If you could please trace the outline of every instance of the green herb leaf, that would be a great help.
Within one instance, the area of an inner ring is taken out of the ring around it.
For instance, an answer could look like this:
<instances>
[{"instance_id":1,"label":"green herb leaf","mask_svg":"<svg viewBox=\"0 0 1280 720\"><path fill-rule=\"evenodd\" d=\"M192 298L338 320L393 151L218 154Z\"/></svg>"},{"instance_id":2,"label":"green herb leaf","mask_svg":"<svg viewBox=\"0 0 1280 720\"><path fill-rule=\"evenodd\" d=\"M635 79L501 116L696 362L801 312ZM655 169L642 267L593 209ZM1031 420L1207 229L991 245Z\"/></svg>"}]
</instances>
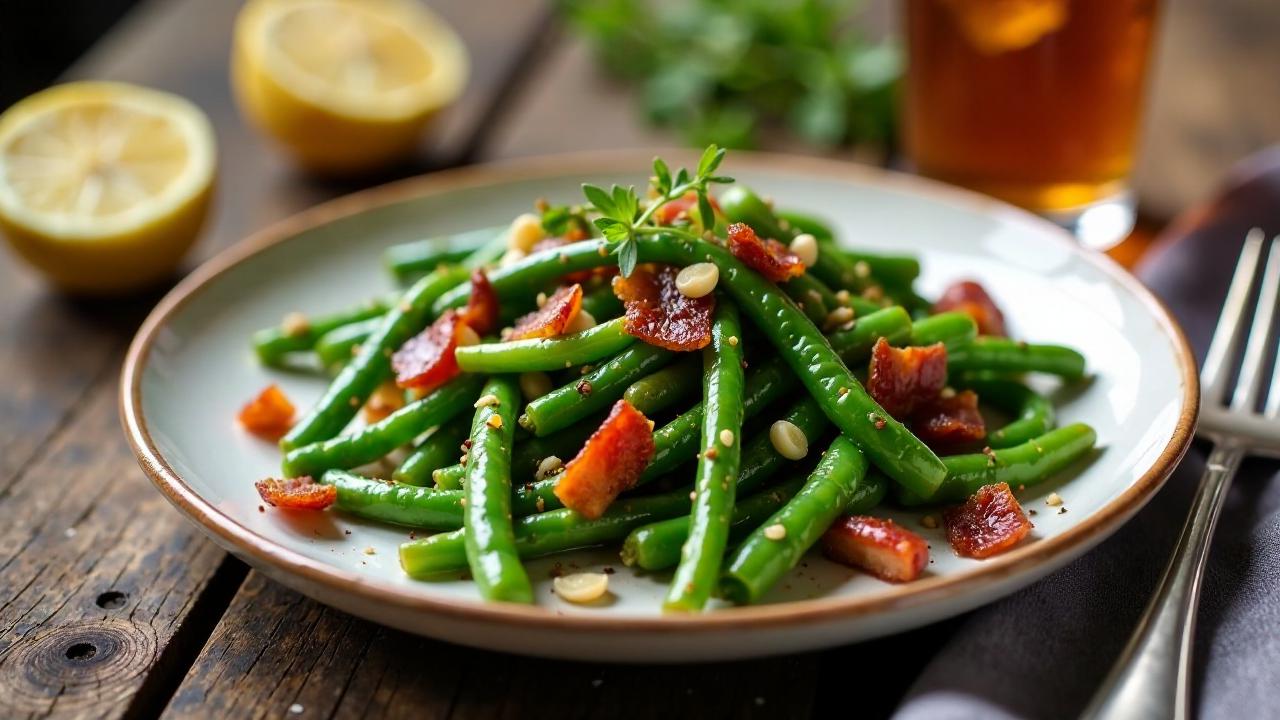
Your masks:
<instances>
[{"instance_id":1,"label":"green herb leaf","mask_svg":"<svg viewBox=\"0 0 1280 720\"><path fill-rule=\"evenodd\" d=\"M630 222L634 220L638 209L638 200L633 187L624 188L614 184L612 187L612 198L617 210L616 218L624 222Z\"/></svg>"},{"instance_id":2,"label":"green herb leaf","mask_svg":"<svg viewBox=\"0 0 1280 720\"><path fill-rule=\"evenodd\" d=\"M625 278L630 276L634 270L638 260L638 248L634 241L620 243L613 252L618 255L618 264L621 275Z\"/></svg>"},{"instance_id":3,"label":"green herb leaf","mask_svg":"<svg viewBox=\"0 0 1280 720\"><path fill-rule=\"evenodd\" d=\"M582 188L584 195L592 205L594 205L604 216L612 218L617 218L618 214L616 206L609 194L600 187L590 184L583 184Z\"/></svg>"},{"instance_id":4,"label":"green herb leaf","mask_svg":"<svg viewBox=\"0 0 1280 720\"><path fill-rule=\"evenodd\" d=\"M706 148L701 156L696 174L698 178L707 178L719 166L725 155L725 150L720 148L713 143Z\"/></svg>"},{"instance_id":5,"label":"green herb leaf","mask_svg":"<svg viewBox=\"0 0 1280 720\"><path fill-rule=\"evenodd\" d=\"M704 230L709 230L713 228L715 224L715 216L704 186L700 188L697 193L698 207L702 226Z\"/></svg>"},{"instance_id":6,"label":"green herb leaf","mask_svg":"<svg viewBox=\"0 0 1280 720\"><path fill-rule=\"evenodd\" d=\"M668 193L671 187L671 173L666 163L659 157L655 157L653 163L653 167L655 175L655 188L659 194L664 195Z\"/></svg>"}]
</instances>

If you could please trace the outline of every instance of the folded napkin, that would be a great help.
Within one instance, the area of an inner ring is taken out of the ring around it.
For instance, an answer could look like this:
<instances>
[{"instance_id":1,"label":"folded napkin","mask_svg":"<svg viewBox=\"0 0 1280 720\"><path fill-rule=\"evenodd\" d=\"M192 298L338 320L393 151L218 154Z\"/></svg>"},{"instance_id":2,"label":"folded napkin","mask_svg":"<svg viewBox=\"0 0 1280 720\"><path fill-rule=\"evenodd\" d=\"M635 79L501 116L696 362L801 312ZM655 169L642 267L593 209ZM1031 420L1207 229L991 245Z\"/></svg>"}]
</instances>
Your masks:
<instances>
[{"instance_id":1,"label":"folded napkin","mask_svg":"<svg viewBox=\"0 0 1280 720\"><path fill-rule=\"evenodd\" d=\"M900 720L964 718L1065 718L1078 716L1099 686L1130 635L1166 563L1189 509L1192 492L1202 473L1206 448L1197 443L1160 493L1111 539L1070 565L1017 594L971 613L925 668L895 714ZM1280 491L1280 464L1250 459L1237 476L1216 533L1201 600L1196 638L1195 704L1202 718L1247 718L1280 715ZM1140 278L1164 300L1183 325L1199 358L1204 358L1244 236L1250 227L1260 227L1271 237L1280 233L1280 146L1249 159L1233 172L1220 196L1174 222L1137 272Z\"/></svg>"}]
</instances>

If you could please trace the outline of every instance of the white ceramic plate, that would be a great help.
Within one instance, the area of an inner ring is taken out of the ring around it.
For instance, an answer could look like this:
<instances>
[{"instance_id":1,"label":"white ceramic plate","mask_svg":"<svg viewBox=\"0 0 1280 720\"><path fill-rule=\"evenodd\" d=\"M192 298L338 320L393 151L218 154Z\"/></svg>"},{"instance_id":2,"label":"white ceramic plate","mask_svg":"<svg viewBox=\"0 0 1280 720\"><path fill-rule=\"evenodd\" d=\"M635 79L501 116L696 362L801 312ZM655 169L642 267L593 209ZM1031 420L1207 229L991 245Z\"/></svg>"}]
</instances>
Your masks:
<instances>
[{"instance_id":1,"label":"white ceramic plate","mask_svg":"<svg viewBox=\"0 0 1280 720\"><path fill-rule=\"evenodd\" d=\"M381 249L396 242L499 224L528 209L535 198L575 202L581 182L643 184L651 153L630 152L536 159L435 174L340 199L270 227L201 267L165 297L137 334L124 370L121 401L124 426L142 465L169 499L221 545L275 579L330 605L382 623L449 641L518 653L609 661L683 661L738 658L813 649L886 634L956 614L1010 593L1074 559L1111 533L1154 494L1184 452L1193 429L1198 395L1193 360L1174 321L1140 285L1106 258L1083 251L1058 228L993 200L922 180L833 161L731 153L723 170L787 207L810 211L833 221L842 240L860 247L915 252L924 260L922 291L933 294L954 278L975 277L993 292L1018 338L1071 344L1087 356L1093 381L1069 388L1043 383L1060 404L1060 422L1085 421L1097 428L1101 450L1086 469L1021 494L1025 507L1038 509L1032 538L1010 553L981 562L953 556L941 531L924 529L912 513L889 513L925 536L934 548L926 577L897 587L830 563L814 553L759 607L718 609L693 617L664 617L658 609L667 577L638 575L623 567L613 550L586 551L528 563L540 603L535 608L481 603L470 581L416 582L401 575L396 550L408 532L355 521L330 512L306 521L261 509L252 481L279 472L277 449L240 431L233 420L240 406L271 381L304 406L320 395L323 380L263 369L250 356L248 336L293 310L322 311L341 308L391 287L380 263ZM568 605L550 593L550 568L556 563L585 569L613 567L611 603L590 607ZM1065 515L1045 506L1043 498L1056 490L1065 500ZM663 154L693 162L686 153Z\"/></svg>"}]
</instances>

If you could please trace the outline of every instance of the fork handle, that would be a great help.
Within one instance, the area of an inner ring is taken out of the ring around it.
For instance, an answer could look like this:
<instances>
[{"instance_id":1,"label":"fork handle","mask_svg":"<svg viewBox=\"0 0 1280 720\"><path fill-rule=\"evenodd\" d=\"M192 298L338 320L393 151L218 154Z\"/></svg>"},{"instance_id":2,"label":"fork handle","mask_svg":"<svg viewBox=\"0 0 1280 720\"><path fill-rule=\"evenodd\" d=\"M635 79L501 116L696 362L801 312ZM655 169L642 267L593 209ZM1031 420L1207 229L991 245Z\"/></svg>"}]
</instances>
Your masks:
<instances>
[{"instance_id":1,"label":"fork handle","mask_svg":"<svg viewBox=\"0 0 1280 720\"><path fill-rule=\"evenodd\" d=\"M1168 566L1132 637L1101 687L1082 715L1092 720L1187 720L1191 717L1190 706L1191 657L1198 597L1211 539L1231 481L1244 455L1244 449L1233 444L1220 444L1210 453L1204 475L1196 491L1191 511L1181 532Z\"/></svg>"}]
</instances>

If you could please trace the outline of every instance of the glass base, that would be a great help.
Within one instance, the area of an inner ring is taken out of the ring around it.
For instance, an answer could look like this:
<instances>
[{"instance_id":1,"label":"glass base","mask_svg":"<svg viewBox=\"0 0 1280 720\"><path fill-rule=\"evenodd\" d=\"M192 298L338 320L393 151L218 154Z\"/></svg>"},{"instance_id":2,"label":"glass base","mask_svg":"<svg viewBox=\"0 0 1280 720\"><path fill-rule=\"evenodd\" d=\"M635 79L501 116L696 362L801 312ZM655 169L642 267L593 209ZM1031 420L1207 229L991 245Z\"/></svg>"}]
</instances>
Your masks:
<instances>
[{"instance_id":1,"label":"glass base","mask_svg":"<svg viewBox=\"0 0 1280 720\"><path fill-rule=\"evenodd\" d=\"M1083 246L1100 251L1105 251L1117 245L1132 232L1136 219L1136 205L1132 192L1127 190L1086 205L1063 210L1044 211L1037 214L1073 233Z\"/></svg>"}]
</instances>

